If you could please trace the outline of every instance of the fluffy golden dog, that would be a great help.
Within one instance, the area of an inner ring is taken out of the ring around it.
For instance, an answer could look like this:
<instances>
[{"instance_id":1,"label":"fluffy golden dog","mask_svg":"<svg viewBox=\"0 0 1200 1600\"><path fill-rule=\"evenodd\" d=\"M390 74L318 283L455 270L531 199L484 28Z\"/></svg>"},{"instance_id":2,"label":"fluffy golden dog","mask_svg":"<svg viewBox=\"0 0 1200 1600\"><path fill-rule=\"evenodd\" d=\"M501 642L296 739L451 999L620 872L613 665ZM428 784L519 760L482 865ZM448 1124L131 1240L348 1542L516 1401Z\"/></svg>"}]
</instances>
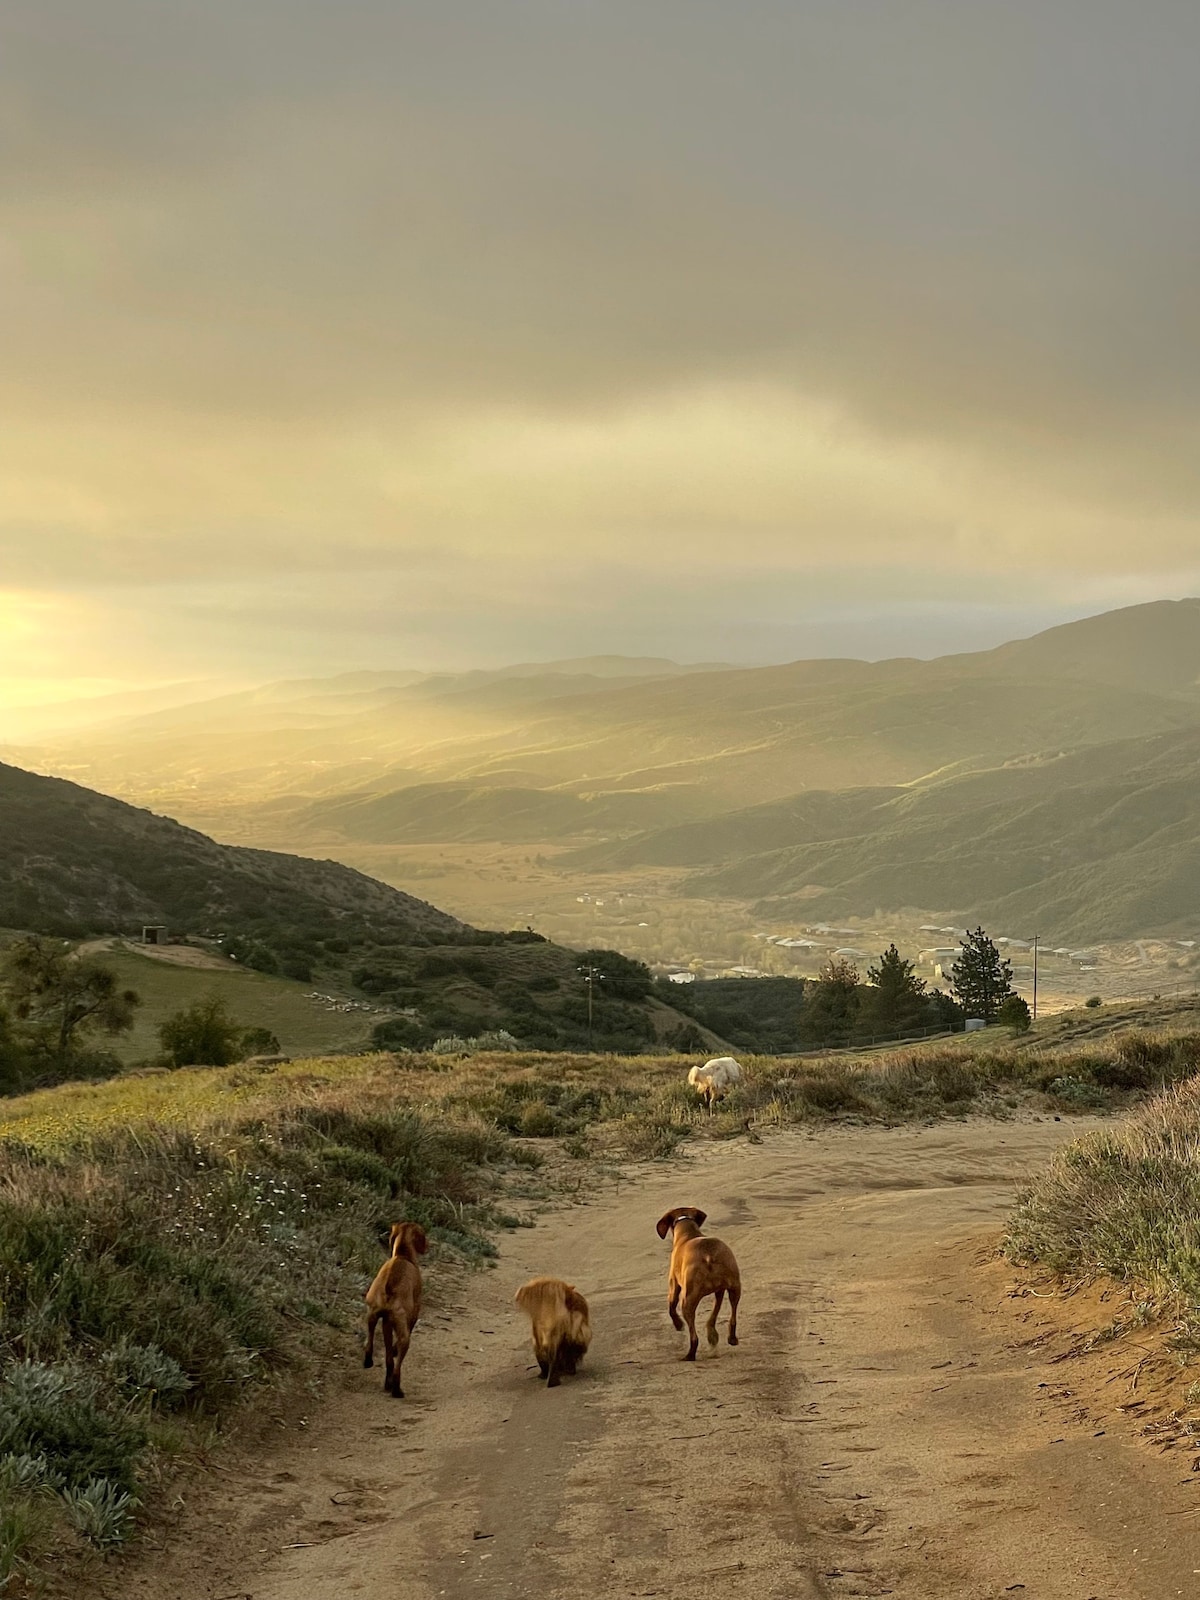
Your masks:
<instances>
[{"instance_id":1,"label":"fluffy golden dog","mask_svg":"<svg viewBox=\"0 0 1200 1600\"><path fill-rule=\"evenodd\" d=\"M532 1325L533 1343L541 1377L547 1379L547 1387L558 1387L562 1373L572 1376L592 1340L587 1300L572 1285L554 1277L538 1277L524 1284L516 1293L515 1302L529 1315Z\"/></svg>"}]
</instances>

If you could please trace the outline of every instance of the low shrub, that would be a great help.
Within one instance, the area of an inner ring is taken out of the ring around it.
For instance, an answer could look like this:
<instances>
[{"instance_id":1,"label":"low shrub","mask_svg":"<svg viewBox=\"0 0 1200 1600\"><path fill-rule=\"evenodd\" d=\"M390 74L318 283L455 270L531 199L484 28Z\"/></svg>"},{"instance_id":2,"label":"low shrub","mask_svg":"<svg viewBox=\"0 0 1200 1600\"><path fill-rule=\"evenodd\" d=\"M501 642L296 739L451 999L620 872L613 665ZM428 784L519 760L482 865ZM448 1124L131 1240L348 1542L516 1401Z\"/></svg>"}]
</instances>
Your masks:
<instances>
[{"instance_id":1,"label":"low shrub","mask_svg":"<svg viewBox=\"0 0 1200 1600\"><path fill-rule=\"evenodd\" d=\"M25 1139L0 1138L0 1588L50 1519L103 1548L125 1538L164 1433L222 1413L271 1373L300 1372L324 1348L312 1328L339 1326L377 1264L387 1228L398 1215L422 1222L435 1242L469 1260L495 1253L487 1232L500 1223L489 1204L490 1168L517 1152L498 1128L473 1117L418 1111L395 1095L395 1078L380 1064L374 1078L334 1082L271 1074L185 1074L184 1083L207 1092L208 1106L177 1123L145 1117L87 1127L31 1119ZM170 1098L182 1080L169 1076L110 1087L115 1096L150 1095L167 1111L187 1102Z\"/></svg>"},{"instance_id":2,"label":"low shrub","mask_svg":"<svg viewBox=\"0 0 1200 1600\"><path fill-rule=\"evenodd\" d=\"M1140 1288L1173 1305L1194 1326L1200 1301L1200 1080L1193 1080L1152 1100L1117 1127L1087 1135L1058 1152L1045 1173L1022 1195L1006 1227L1004 1251L1016 1263L1041 1265L1074 1278L1102 1274Z\"/></svg>"}]
</instances>

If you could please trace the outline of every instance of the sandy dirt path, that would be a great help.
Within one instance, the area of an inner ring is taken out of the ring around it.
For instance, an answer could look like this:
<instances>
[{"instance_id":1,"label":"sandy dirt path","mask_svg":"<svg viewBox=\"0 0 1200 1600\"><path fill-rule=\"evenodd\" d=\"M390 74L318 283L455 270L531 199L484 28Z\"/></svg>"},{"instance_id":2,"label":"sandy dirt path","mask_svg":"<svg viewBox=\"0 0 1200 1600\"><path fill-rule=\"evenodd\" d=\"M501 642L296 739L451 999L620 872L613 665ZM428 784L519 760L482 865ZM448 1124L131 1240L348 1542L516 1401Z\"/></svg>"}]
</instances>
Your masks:
<instances>
[{"instance_id":1,"label":"sandy dirt path","mask_svg":"<svg viewBox=\"0 0 1200 1600\"><path fill-rule=\"evenodd\" d=\"M1018 1183L1081 1125L1046 1122L791 1134L701 1148L690 1160L650 1168L505 1240L500 1268L460 1279L418 1332L404 1377L409 1399L389 1401L348 1352L344 1384L313 1419L292 1418L285 1439L183 1518L160 1558L114 1576L97 1593L129 1600L454 1600L622 1596L682 1600L709 1589L728 1600L893 1595L912 1600L1161 1600L1200 1593L1200 1476L1156 1456L1116 1425L1071 1416L1061 1368L1027 1347L1000 1268L981 1265ZM739 1344L688 1366L664 1312L667 1251L653 1230L661 1211L680 1202L701 1205L739 1256L745 1285ZM538 1270L573 1278L591 1299L596 1341L578 1379L550 1392L532 1378L526 1327L510 1303L515 1285Z\"/></svg>"}]
</instances>

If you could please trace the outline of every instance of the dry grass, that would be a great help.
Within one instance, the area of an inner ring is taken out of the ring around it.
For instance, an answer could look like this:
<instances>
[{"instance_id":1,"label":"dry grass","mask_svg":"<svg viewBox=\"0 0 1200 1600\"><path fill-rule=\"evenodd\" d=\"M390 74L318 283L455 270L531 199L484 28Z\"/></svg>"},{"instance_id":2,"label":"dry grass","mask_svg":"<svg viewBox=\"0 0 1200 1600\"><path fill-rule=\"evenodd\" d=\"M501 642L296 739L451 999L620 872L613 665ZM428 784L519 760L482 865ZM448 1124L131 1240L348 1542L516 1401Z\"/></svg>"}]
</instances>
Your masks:
<instances>
[{"instance_id":1,"label":"dry grass","mask_svg":"<svg viewBox=\"0 0 1200 1600\"><path fill-rule=\"evenodd\" d=\"M1121 1285L1125 1302L1113 1320L1075 1341L1077 1351L1107 1344L1139 1329L1132 1378L1149 1366L1160 1393L1159 1416L1147 1430L1160 1445L1182 1440L1193 1451L1200 1433L1200 1385L1186 1380L1200 1353L1200 1077L1188 1076L1144 1103L1112 1128L1090 1134L1065 1147L1020 1199L1005 1230L1004 1251L1013 1263L1039 1272L1067 1294L1089 1283ZM1154 1042L1141 1036L1134 1057L1143 1058ZM1163 1055L1174 1049L1169 1038L1157 1041Z\"/></svg>"},{"instance_id":2,"label":"dry grass","mask_svg":"<svg viewBox=\"0 0 1200 1600\"><path fill-rule=\"evenodd\" d=\"M509 1133L529 1138L560 1137L572 1155L668 1155L680 1141L695 1137L727 1137L761 1128L818 1124L832 1120L888 1123L977 1113L1004 1117L1023 1106L1057 1114L1124 1109L1146 1095L1190 1075L1200 1064L1200 1034L1131 1033L1091 1044L1087 1050L1065 1052L1051 1041L997 1042L993 1036L973 1047L959 1040L860 1055L804 1059L740 1056L744 1077L711 1118L685 1080L689 1060L676 1056L602 1056L520 1053L475 1056L452 1061L419 1055L396 1057L396 1070L415 1102L482 1118Z\"/></svg>"},{"instance_id":3,"label":"dry grass","mask_svg":"<svg viewBox=\"0 0 1200 1600\"><path fill-rule=\"evenodd\" d=\"M1016 1263L1045 1266L1063 1278L1082 1279L1103 1275L1128 1285L1184 1317L1195 1336L1200 1340L1200 1079L1193 1078L1163 1092L1110 1130L1094 1133L1066 1147L1021 1199L1006 1230L1005 1251Z\"/></svg>"}]
</instances>

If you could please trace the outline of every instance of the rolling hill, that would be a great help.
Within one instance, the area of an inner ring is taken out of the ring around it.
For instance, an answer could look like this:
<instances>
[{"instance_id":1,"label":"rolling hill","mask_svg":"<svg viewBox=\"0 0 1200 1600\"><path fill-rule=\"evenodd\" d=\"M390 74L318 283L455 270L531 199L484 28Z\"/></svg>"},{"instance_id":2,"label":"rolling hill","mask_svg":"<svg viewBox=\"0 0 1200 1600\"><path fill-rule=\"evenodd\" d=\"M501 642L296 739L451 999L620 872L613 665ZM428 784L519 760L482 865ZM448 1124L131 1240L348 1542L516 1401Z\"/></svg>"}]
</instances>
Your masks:
<instances>
[{"instance_id":1,"label":"rolling hill","mask_svg":"<svg viewBox=\"0 0 1200 1600\"><path fill-rule=\"evenodd\" d=\"M759 912L781 917L867 917L880 908L938 910L959 923L980 919L994 926L1019 928L1078 943L1141 934L1182 934L1200 931L1200 730L1113 743L912 785L806 794L577 853L568 860L595 869L641 865L691 868L683 893L753 900Z\"/></svg>"},{"instance_id":2,"label":"rolling hill","mask_svg":"<svg viewBox=\"0 0 1200 1600\"><path fill-rule=\"evenodd\" d=\"M934 660L808 661L777 667L687 671L653 663L573 663L459 675L368 674L265 688L147 715L30 753L26 763L223 831L236 811L238 836L253 837L263 801L262 837L279 837L280 800L302 829L321 819L302 816L297 800L358 796L346 817L360 827L372 801L418 786L451 784L444 813L426 805L434 834L402 804L377 806L370 824L374 843L483 836L489 807L502 837L514 804L487 798L501 790L552 791L589 802L544 809L545 842L681 820L812 790L911 783L941 771L989 769L1017 756L1200 726L1200 602L1163 603L1082 621L993 651ZM644 797L626 808L604 809L617 794Z\"/></svg>"},{"instance_id":3,"label":"rolling hill","mask_svg":"<svg viewBox=\"0 0 1200 1600\"><path fill-rule=\"evenodd\" d=\"M0 927L75 938L136 933L146 921L166 923L174 936L199 942L214 958L231 957L225 970L253 969L307 982L317 977L356 989L388 1012L386 1045L422 1045L440 1035L505 1029L527 1044L550 1049L592 1041L600 1048L635 1050L693 1025L649 994L649 975L617 955L605 958L605 984L595 998L593 1027L575 953L525 930L507 934L479 931L416 898L337 863L219 844L192 829L65 781L0 765ZM181 991L205 980L186 970L176 976Z\"/></svg>"},{"instance_id":4,"label":"rolling hill","mask_svg":"<svg viewBox=\"0 0 1200 1600\"><path fill-rule=\"evenodd\" d=\"M533 843L586 836L611 836L652 828L707 809L694 793L682 795L672 789L586 794L521 787L489 788L460 783L417 783L400 790L332 797L290 806L278 802L272 809L273 827L284 827L298 845L344 842L378 844L457 842Z\"/></svg>"}]
</instances>

